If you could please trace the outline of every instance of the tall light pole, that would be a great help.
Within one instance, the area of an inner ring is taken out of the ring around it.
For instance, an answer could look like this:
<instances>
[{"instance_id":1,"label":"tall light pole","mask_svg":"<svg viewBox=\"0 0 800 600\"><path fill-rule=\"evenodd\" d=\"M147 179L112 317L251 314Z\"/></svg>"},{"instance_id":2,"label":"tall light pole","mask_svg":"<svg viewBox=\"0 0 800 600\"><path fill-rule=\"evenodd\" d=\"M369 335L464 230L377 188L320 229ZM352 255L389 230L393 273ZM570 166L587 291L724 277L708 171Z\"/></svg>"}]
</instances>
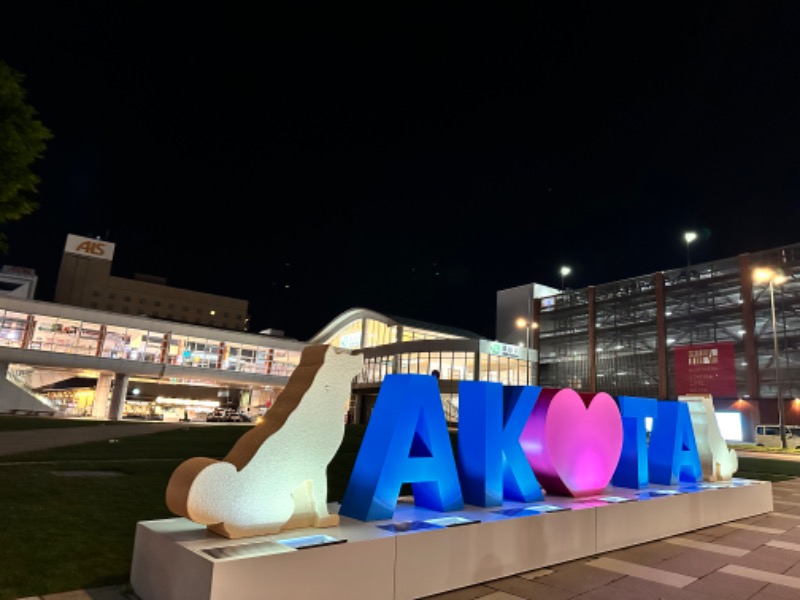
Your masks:
<instances>
[{"instance_id":1,"label":"tall light pole","mask_svg":"<svg viewBox=\"0 0 800 600\"><path fill-rule=\"evenodd\" d=\"M561 291L563 292L565 288L564 287L564 281L565 277L571 273L571 268L567 266L563 266L560 268L561 282Z\"/></svg>"},{"instance_id":2,"label":"tall light pole","mask_svg":"<svg viewBox=\"0 0 800 600\"><path fill-rule=\"evenodd\" d=\"M515 321L517 328L525 328L526 332L526 349L529 354L531 350L531 342L532 332L539 327L538 323L530 319L520 317ZM527 376L530 381L532 379L530 365L529 363L527 370L528 374Z\"/></svg>"},{"instance_id":3,"label":"tall light pole","mask_svg":"<svg viewBox=\"0 0 800 600\"><path fill-rule=\"evenodd\" d=\"M779 349L778 344L776 314L774 296L774 286L783 283L786 279L783 275L770 268L756 268L753 272L753 278L756 283L768 283L770 299L772 328L776 383L776 393L778 405L778 410L779 426L781 441L781 445L783 449L787 448L785 421L785 409L782 398L779 361Z\"/></svg>"},{"instance_id":4,"label":"tall light pole","mask_svg":"<svg viewBox=\"0 0 800 600\"><path fill-rule=\"evenodd\" d=\"M526 348L531 349L531 337L532 331L539 327L538 323L534 322L522 317L518 317L516 321L516 326L520 329L525 328L526 332Z\"/></svg>"},{"instance_id":5,"label":"tall light pole","mask_svg":"<svg viewBox=\"0 0 800 600\"><path fill-rule=\"evenodd\" d=\"M697 239L697 233L693 231L689 231L684 233L684 239L686 243L687 263L687 271L686 278L688 283L690 277L690 267L691 263L690 258L690 244Z\"/></svg>"}]
</instances>

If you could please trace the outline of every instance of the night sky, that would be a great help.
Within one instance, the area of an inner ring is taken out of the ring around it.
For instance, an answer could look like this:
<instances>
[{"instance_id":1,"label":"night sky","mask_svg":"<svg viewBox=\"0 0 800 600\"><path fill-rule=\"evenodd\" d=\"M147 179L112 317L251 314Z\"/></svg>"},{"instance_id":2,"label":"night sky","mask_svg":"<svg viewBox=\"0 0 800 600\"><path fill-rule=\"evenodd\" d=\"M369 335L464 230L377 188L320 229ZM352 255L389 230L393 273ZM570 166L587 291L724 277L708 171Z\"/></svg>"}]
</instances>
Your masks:
<instances>
[{"instance_id":1,"label":"night sky","mask_svg":"<svg viewBox=\"0 0 800 600\"><path fill-rule=\"evenodd\" d=\"M54 136L34 170L42 176L36 213L6 228L11 250L2 263L35 268L40 277L37 299L51 300L66 234L102 237L118 244L112 274L131 278L136 272L167 277L170 285L249 300L253 332L270 327L307 340L341 312L354 307L466 329L494 338L496 291L534 281L560 287L559 266L573 267L565 285L578 288L686 265L685 229L696 229L702 237L690 246L693 263L800 242L800 2L583 2L385 3L105 2L5 2L0 9L0 58L24 74L28 98Z\"/></svg>"}]
</instances>

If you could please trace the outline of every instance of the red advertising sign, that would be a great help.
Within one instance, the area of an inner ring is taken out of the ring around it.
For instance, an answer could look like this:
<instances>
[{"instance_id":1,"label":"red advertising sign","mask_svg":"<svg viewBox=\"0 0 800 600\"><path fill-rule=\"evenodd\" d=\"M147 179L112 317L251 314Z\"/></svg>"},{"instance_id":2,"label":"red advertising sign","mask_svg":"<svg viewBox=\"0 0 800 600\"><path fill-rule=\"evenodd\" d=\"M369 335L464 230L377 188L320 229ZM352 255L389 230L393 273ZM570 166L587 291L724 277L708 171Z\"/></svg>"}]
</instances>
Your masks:
<instances>
[{"instance_id":1,"label":"red advertising sign","mask_svg":"<svg viewBox=\"0 0 800 600\"><path fill-rule=\"evenodd\" d=\"M675 347L674 352L675 395L710 394L715 397L737 397L734 345L732 341L717 343Z\"/></svg>"}]
</instances>

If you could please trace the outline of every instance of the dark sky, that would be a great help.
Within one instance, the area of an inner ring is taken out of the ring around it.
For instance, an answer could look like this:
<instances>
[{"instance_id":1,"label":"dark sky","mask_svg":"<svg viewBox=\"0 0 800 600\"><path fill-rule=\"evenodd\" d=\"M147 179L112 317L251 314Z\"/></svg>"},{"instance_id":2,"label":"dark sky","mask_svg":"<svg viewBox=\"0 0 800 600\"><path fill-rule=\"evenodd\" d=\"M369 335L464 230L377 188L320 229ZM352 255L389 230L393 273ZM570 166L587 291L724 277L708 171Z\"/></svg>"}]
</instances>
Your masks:
<instances>
[{"instance_id":1,"label":"dark sky","mask_svg":"<svg viewBox=\"0 0 800 600\"><path fill-rule=\"evenodd\" d=\"M686 261L685 229L703 232L691 248L693 263L800 242L800 2L595 2L373 3L69 1L7 1L0 8L0 58L25 75L28 99L55 136L35 168L41 176L37 213L7 228L11 249L2 262L35 268L40 276L39 298L50 301L66 234L98 235L117 243L113 274L128 278L137 272L165 276L171 285L249 300L253 331L271 327L306 340L344 310L356 307L463 328L494 338L496 291L534 281L559 287L561 264L573 267L565 284L577 288L683 266Z\"/></svg>"}]
</instances>

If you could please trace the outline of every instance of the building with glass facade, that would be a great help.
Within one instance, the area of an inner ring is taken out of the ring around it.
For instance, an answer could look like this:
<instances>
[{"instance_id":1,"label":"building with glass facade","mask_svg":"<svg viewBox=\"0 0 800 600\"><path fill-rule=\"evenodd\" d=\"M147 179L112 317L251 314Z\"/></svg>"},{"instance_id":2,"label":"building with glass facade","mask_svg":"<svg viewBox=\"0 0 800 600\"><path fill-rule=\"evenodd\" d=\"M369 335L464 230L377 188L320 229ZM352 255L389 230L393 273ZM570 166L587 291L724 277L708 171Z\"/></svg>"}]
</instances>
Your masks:
<instances>
[{"instance_id":1,"label":"building with glass facade","mask_svg":"<svg viewBox=\"0 0 800 600\"><path fill-rule=\"evenodd\" d=\"M120 418L126 416L156 415L173 420L186 416L201 418L215 407L233 401L243 408L261 412L268 408L298 363L305 343L295 340L192 325L31 300L0 296L0 364L13 381L34 393L60 413L69 416L93 416L99 418ZM78 377L92 381L91 393L76 394L68 388L60 388L57 383ZM0 412L4 400L0 388ZM4 376L2 384L11 385Z\"/></svg>"},{"instance_id":2,"label":"building with glass facade","mask_svg":"<svg viewBox=\"0 0 800 600\"><path fill-rule=\"evenodd\" d=\"M743 439L751 441L756 423L777 423L780 396L787 423L800 424L800 349L800 245L793 245L695 265L688 268L659 272L610 283L535 297L534 283L498 292L497 313L497 337L508 344L524 343L524 333L509 325L522 314L537 324L530 344L539 351L537 384L549 387L568 387L581 391L669 399L684 395L711 394L718 412L738 414L741 423ZM766 268L776 276L772 284L758 280L756 270Z\"/></svg>"},{"instance_id":3,"label":"building with glass facade","mask_svg":"<svg viewBox=\"0 0 800 600\"><path fill-rule=\"evenodd\" d=\"M524 385L532 383L536 352L523 347L486 340L470 332L386 315L358 308L344 312L309 341L224 330L49 303L0 296L0 365L15 384L22 384L63 415L113 418L157 416L165 420L202 419L217 406L233 404L254 414L267 411L298 364L303 347L312 344L330 344L365 355L364 369L354 382L350 406L342 411L352 423L367 422L384 376L394 373L437 374L446 418L453 423L458 419L458 382L475 380ZM58 388L58 382L79 377L93 382L78 389ZM3 405L3 392L0 388L0 413Z\"/></svg>"},{"instance_id":4,"label":"building with glass facade","mask_svg":"<svg viewBox=\"0 0 800 600\"><path fill-rule=\"evenodd\" d=\"M367 422L372 411L382 382L386 375L403 373L437 375L447 422L454 423L458 421L458 386L461 381L491 381L509 385L530 385L533 381L536 351L517 344L507 344L483 339L471 332L403 318L384 315L367 309L355 308L341 314L308 342L312 344L322 343L350 349L364 354L364 368L354 383L350 417L353 422Z\"/></svg>"}]
</instances>

